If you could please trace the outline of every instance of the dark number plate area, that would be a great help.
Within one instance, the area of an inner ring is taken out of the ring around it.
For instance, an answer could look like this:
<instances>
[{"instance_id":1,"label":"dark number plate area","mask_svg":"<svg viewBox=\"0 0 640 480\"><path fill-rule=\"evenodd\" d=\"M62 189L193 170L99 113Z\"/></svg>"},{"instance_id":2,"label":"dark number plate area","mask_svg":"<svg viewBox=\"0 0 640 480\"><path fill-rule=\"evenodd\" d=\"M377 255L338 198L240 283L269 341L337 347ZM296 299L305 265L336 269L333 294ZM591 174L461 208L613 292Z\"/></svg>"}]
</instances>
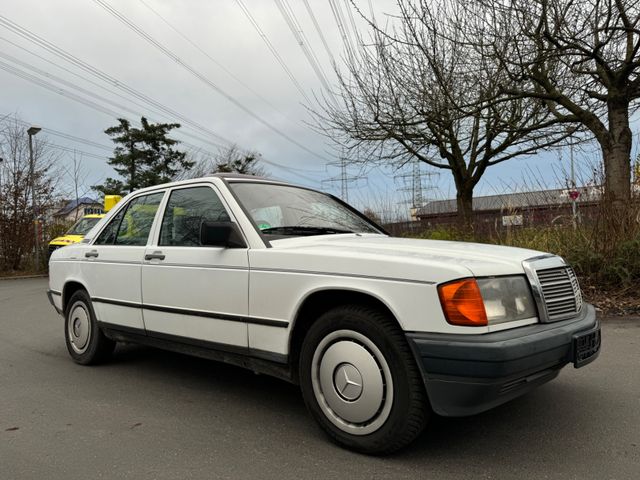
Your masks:
<instances>
[{"instance_id":1,"label":"dark number plate area","mask_svg":"<svg viewBox=\"0 0 640 480\"><path fill-rule=\"evenodd\" d=\"M599 327L597 330L578 336L574 337L573 342L574 350L573 361L575 368L581 367L591 362L596 358L601 346L601 332Z\"/></svg>"}]
</instances>

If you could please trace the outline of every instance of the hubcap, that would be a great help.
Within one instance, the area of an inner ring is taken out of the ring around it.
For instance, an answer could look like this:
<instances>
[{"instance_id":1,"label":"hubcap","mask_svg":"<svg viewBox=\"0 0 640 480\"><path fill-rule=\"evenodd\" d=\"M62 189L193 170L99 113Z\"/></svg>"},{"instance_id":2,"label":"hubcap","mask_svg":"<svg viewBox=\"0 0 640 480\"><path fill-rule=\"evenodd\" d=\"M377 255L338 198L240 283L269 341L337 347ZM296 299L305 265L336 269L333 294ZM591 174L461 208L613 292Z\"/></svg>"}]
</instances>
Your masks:
<instances>
[{"instance_id":1,"label":"hubcap","mask_svg":"<svg viewBox=\"0 0 640 480\"><path fill-rule=\"evenodd\" d=\"M388 364L382 353L372 341L360 333L350 330L341 330L330 333L317 346L312 362L312 383L315 396L321 409L327 418L340 429L351 434L360 435L370 434L380 428L388 418L393 400L393 384Z\"/></svg>"},{"instance_id":2,"label":"hubcap","mask_svg":"<svg viewBox=\"0 0 640 480\"><path fill-rule=\"evenodd\" d=\"M68 322L68 334L70 343L74 351L79 354L84 353L88 347L91 330L91 326L90 317L83 302L78 302L73 305L70 311Z\"/></svg>"},{"instance_id":3,"label":"hubcap","mask_svg":"<svg viewBox=\"0 0 640 480\"><path fill-rule=\"evenodd\" d=\"M358 399L362 392L362 376L355 366L349 363L342 363L336 370L334 377L334 386L339 395L344 399L348 401L354 401Z\"/></svg>"}]
</instances>

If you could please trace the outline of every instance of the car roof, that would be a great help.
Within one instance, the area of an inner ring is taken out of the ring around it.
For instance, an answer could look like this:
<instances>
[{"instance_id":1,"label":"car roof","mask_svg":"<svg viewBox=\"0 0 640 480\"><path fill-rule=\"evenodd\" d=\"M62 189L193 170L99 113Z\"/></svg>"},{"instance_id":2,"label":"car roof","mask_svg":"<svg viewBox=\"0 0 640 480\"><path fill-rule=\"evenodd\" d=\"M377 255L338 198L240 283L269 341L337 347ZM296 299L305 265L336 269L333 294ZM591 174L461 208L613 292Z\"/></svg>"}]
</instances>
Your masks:
<instances>
[{"instance_id":1,"label":"car roof","mask_svg":"<svg viewBox=\"0 0 640 480\"><path fill-rule=\"evenodd\" d=\"M246 179L267 180L272 180L266 177L247 174L243 174L232 172L222 172L220 173L216 173L208 176L212 177L216 177L228 179Z\"/></svg>"},{"instance_id":2,"label":"car roof","mask_svg":"<svg viewBox=\"0 0 640 480\"><path fill-rule=\"evenodd\" d=\"M284 181L272 179L265 177L234 173L217 173L206 176L183 180L174 181L143 188L134 191L133 193L141 193L154 191L160 189L168 188L196 183L215 178L225 181L242 181L260 183L270 183L283 185L296 186L297 185Z\"/></svg>"}]
</instances>

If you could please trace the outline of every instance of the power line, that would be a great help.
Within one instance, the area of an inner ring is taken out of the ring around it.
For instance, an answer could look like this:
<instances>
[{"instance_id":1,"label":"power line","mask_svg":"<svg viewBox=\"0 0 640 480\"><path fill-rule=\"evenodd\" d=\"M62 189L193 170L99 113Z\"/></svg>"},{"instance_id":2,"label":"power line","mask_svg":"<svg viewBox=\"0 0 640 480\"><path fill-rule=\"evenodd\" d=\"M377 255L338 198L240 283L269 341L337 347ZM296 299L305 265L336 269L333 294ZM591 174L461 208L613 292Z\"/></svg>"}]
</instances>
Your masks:
<instances>
[{"instance_id":1,"label":"power line","mask_svg":"<svg viewBox=\"0 0 640 480\"><path fill-rule=\"evenodd\" d=\"M88 145L112 150L108 146L102 145L95 142L51 129L42 127L43 132L71 140L80 143L84 143ZM49 141L47 141L45 146L72 153L77 152L87 156L103 160L107 158L106 156L91 152L89 152L72 147L60 145ZM31 126L31 124L27 122L14 117L12 120L25 127ZM12 115L13 114L5 114L3 120Z\"/></svg>"},{"instance_id":2,"label":"power line","mask_svg":"<svg viewBox=\"0 0 640 480\"><path fill-rule=\"evenodd\" d=\"M54 143L48 142L47 145L49 147L70 153L80 153L86 156L91 157L102 160L109 158L106 156L93 153L66 146L59 145Z\"/></svg>"},{"instance_id":3,"label":"power line","mask_svg":"<svg viewBox=\"0 0 640 480\"><path fill-rule=\"evenodd\" d=\"M0 69L4 70L30 82L96 110L106 114L114 118L124 118L132 123L137 124L137 120L133 120L123 115L119 112L106 108L91 100L82 97L69 90L57 86L48 81L44 80L5 63L0 60ZM218 148L225 148L225 146L183 131L178 133L204 143L208 143ZM92 96L106 102L120 108L120 105L110 100L100 96ZM71 87L80 91L88 92L76 85L69 82L65 82ZM49 77L57 81L60 79L50 74ZM33 67L37 72L40 69ZM138 111L133 114L139 115Z\"/></svg>"},{"instance_id":4,"label":"power line","mask_svg":"<svg viewBox=\"0 0 640 480\"><path fill-rule=\"evenodd\" d=\"M310 5L308 0L302 0L308 13L312 20L312 22L317 33L320 38L324 48L327 54L330 59L332 66L335 68L336 63L333 55L315 15Z\"/></svg>"},{"instance_id":5,"label":"power line","mask_svg":"<svg viewBox=\"0 0 640 480\"><path fill-rule=\"evenodd\" d=\"M344 0L345 6L345 10L347 11L347 15L350 23L353 34L356 40L359 45L363 45L355 23L351 8L350 0Z\"/></svg>"},{"instance_id":6,"label":"power line","mask_svg":"<svg viewBox=\"0 0 640 480\"><path fill-rule=\"evenodd\" d=\"M205 133L221 140L225 145L198 136L183 130L179 134L213 146L221 149L236 143L206 128L132 88L72 55L33 33L0 15L0 23L10 30L60 58L69 62L103 81L112 84L124 92L153 106L162 112L160 116L173 120L178 119ZM107 109L96 103L78 96L72 91L66 90L13 67L5 65L4 70L49 90L78 102L115 118L122 117L122 113ZM46 62L78 77L141 108L149 109L149 107L136 102L85 77L61 66L4 38L0 37L1 39ZM65 80L60 80L75 90L81 90L95 99L97 95ZM19 62L34 71L34 69L49 78L60 78L20 61ZM119 108L123 106L103 97L97 96L102 100L116 106ZM140 113L125 106L124 109L140 117Z\"/></svg>"},{"instance_id":7,"label":"power line","mask_svg":"<svg viewBox=\"0 0 640 480\"><path fill-rule=\"evenodd\" d=\"M113 150L112 147L96 142L53 129L46 127L42 127L42 131L46 133L80 143L97 148L104 149L111 151ZM14 117L12 120L22 125L27 127L31 126L31 124L18 118ZM5 114L2 120L12 115L11 113Z\"/></svg>"},{"instance_id":8,"label":"power line","mask_svg":"<svg viewBox=\"0 0 640 480\"><path fill-rule=\"evenodd\" d=\"M136 115L138 112L125 105L116 102L77 85L62 78L20 60L12 56L0 51L0 57L5 59L43 77L51 79L58 83L67 87L73 88L75 92L78 92L111 105L119 109L130 113Z\"/></svg>"},{"instance_id":9,"label":"power line","mask_svg":"<svg viewBox=\"0 0 640 480\"><path fill-rule=\"evenodd\" d=\"M373 6L372 1L373 0L368 0L368 4L372 22L375 25L377 25L377 23Z\"/></svg>"},{"instance_id":10,"label":"power line","mask_svg":"<svg viewBox=\"0 0 640 480\"><path fill-rule=\"evenodd\" d=\"M114 117L122 117L119 113L103 107L96 103L78 96L63 88L54 85L47 81L43 80L5 63L0 60L0 68L19 77L29 81L61 95L69 98L85 105ZM317 180L298 172L303 170L286 166L273 161L262 158L263 162L286 171L290 174L306 180L317 183ZM180 132L181 134L195 139L202 142L211 143L218 148L226 148L224 146L185 132ZM68 134L48 129L55 135L63 136L69 139L78 139L85 143L90 142ZM197 150L201 150L211 156L215 156L212 153L185 141L180 141L185 145ZM51 144L57 148L62 149L66 148L69 151L68 147L63 147L55 144ZM94 157L102 159L106 157L92 154ZM95 144L103 148L110 148L103 145Z\"/></svg>"},{"instance_id":11,"label":"power line","mask_svg":"<svg viewBox=\"0 0 640 480\"><path fill-rule=\"evenodd\" d=\"M241 0L236 0L236 2L256 31L268 48L276 60L288 76L294 86L299 92L308 104L311 104L311 101L300 84L277 51L257 22L248 9Z\"/></svg>"},{"instance_id":12,"label":"power line","mask_svg":"<svg viewBox=\"0 0 640 480\"><path fill-rule=\"evenodd\" d=\"M238 108L281 137L296 146L307 152L324 160L326 160L323 156L311 150L307 147L276 127L248 108L236 99L227 93L203 74L199 72L181 59L181 58L139 27L125 16L112 7L103 0L93 0L102 8L153 46L182 67L203 83L221 95Z\"/></svg>"},{"instance_id":13,"label":"power line","mask_svg":"<svg viewBox=\"0 0 640 480\"><path fill-rule=\"evenodd\" d=\"M356 51L351 40L350 35L347 29L343 18L341 9L338 2L334 0L328 0L335 21L346 49L348 57L352 57L355 56Z\"/></svg>"},{"instance_id":14,"label":"power line","mask_svg":"<svg viewBox=\"0 0 640 480\"><path fill-rule=\"evenodd\" d=\"M36 76L0 61L0 69L4 70L30 82L96 110L106 114L114 118L124 118L133 123L138 123L130 118L126 118L122 113L105 107L89 99L79 96L73 91L57 86L46 80L41 79ZM96 99L115 107L123 109L138 116L139 112L133 110L107 98L100 96L51 74L47 74L39 69L19 61L16 61L21 65L34 71L41 74L46 74L46 77L83 93L91 98ZM202 142L210 144L218 148L224 148L222 145L186 132L180 132L180 134L190 137ZM11 57L0 52L1 57Z\"/></svg>"},{"instance_id":15,"label":"power line","mask_svg":"<svg viewBox=\"0 0 640 480\"><path fill-rule=\"evenodd\" d=\"M286 115L279 110L276 106L258 92L251 87L216 59L210 54L181 31L144 0L139 0L142 4L161 20L165 24L188 43L202 54L239 84L261 100L267 105L281 115L286 118Z\"/></svg>"},{"instance_id":16,"label":"power line","mask_svg":"<svg viewBox=\"0 0 640 480\"><path fill-rule=\"evenodd\" d=\"M159 102L132 88L125 83L109 75L97 68L85 62L18 24L5 17L0 14L0 25L61 59L66 61L104 82L112 85L126 93L166 113L170 118L177 119L213 137L230 144L237 143L226 139L220 135Z\"/></svg>"},{"instance_id":17,"label":"power line","mask_svg":"<svg viewBox=\"0 0 640 480\"><path fill-rule=\"evenodd\" d=\"M297 172L298 169L291 167L286 166L260 157L260 160L267 164L288 172L293 175L311 182L315 184L319 184L318 180Z\"/></svg>"},{"instance_id":18,"label":"power line","mask_svg":"<svg viewBox=\"0 0 640 480\"><path fill-rule=\"evenodd\" d=\"M232 144L233 142L228 140L212 131L203 127L187 118L168 108L159 108L155 109L134 100L106 87L103 85L67 68L36 53L1 36L0 39L29 54L80 79L109 93L125 100L130 104L135 105L140 108L154 113L160 117L171 121L175 121L176 117L185 124L191 126L195 129L202 130L209 135L219 138L226 143ZM197 139L216 147L223 148L221 144L206 140L186 132L182 129L181 134L187 136ZM119 83L115 86L120 86L124 89L127 88L125 84ZM70 84L74 89L80 88L73 84ZM29 69L37 68L27 64ZM140 112L135 112L136 116L141 116ZM52 74L47 73L46 76L51 78ZM110 83L108 77L105 81ZM170 115L171 111L176 115ZM157 113L161 111L164 113Z\"/></svg>"},{"instance_id":19,"label":"power line","mask_svg":"<svg viewBox=\"0 0 640 480\"><path fill-rule=\"evenodd\" d=\"M58 131L50 128L43 127L43 132L78 143L81 143L92 147L110 151L112 152L113 148L109 146L105 145L75 136Z\"/></svg>"},{"instance_id":20,"label":"power line","mask_svg":"<svg viewBox=\"0 0 640 480\"><path fill-rule=\"evenodd\" d=\"M53 129L46 127L42 127L43 132L69 140L110 151L113 151L113 147L102 144ZM310 182L318 184L318 180L298 172L313 173L322 173L312 171L304 170L284 165L261 157L260 160L271 166L287 172L292 175ZM46 144L56 149L72 153L75 152L81 153L87 156L100 159L106 159L106 156L77 149L73 147L64 146L49 142ZM216 156L213 153L188 142L181 141L182 145L189 147L197 151L200 151L212 157ZM24 126L30 126L28 122L15 118L16 122ZM11 115L6 113L5 118ZM224 149L224 146L219 147Z\"/></svg>"},{"instance_id":21,"label":"power line","mask_svg":"<svg viewBox=\"0 0 640 480\"><path fill-rule=\"evenodd\" d=\"M6 18L0 15L0 24L15 33L58 57L80 68L101 80L111 84L146 103L156 106L157 109L167 113L161 115L174 116L197 129L222 140L226 146L198 136L183 130L176 133L180 136L185 136L221 149L226 148L235 143L202 126L141 93L63 50L53 44ZM9 57L25 67L43 75L52 80L59 81L73 89L68 90L8 64L0 61L0 68L18 77L105 114L113 118L123 117L122 113L107 108L91 100L76 94L73 90L81 91L92 98L102 101L118 108L123 108L139 117L140 113L118 103L89 91L81 87L5 54L5 58ZM3 40L45 61L101 88L142 108L148 108L98 84L75 72L69 70L4 38L0 37ZM293 175L314 182L318 181L297 172L320 173L286 166L269 160L263 159L267 163L284 170ZM198 150L203 149L183 140L182 143ZM109 148L104 145L100 148ZM212 156L211 152L206 152Z\"/></svg>"},{"instance_id":22,"label":"power line","mask_svg":"<svg viewBox=\"0 0 640 480\"><path fill-rule=\"evenodd\" d=\"M78 96L67 90L40 79L19 69L0 61L0 69L38 85L83 104L108 115L116 118L120 115L119 113L104 107L92 101Z\"/></svg>"},{"instance_id":23,"label":"power line","mask_svg":"<svg viewBox=\"0 0 640 480\"><path fill-rule=\"evenodd\" d=\"M293 10L286 0L274 0L275 3L306 58L311 67L323 86L335 103L335 98L327 80L326 76L302 28L296 18Z\"/></svg>"},{"instance_id":24,"label":"power line","mask_svg":"<svg viewBox=\"0 0 640 480\"><path fill-rule=\"evenodd\" d=\"M196 123L184 116L166 107L160 103L129 87L77 58L58 48L54 45L24 29L26 34L31 35L40 41L34 42L43 48L47 45L47 50L62 58L68 60L67 57L75 59L72 63L77 66L81 66L84 71L95 72L100 79L108 81L123 89L127 93L132 92L134 96L159 107L158 109L165 111L177 117L186 123L198 127L206 133L222 140L226 145L214 142L184 131L179 132L178 135L185 136L210 145L220 149L224 148L235 143ZM49 90L71 99L115 118L122 117L121 113L106 108L90 100L85 99L77 95L73 92L56 86L50 83L13 67L4 64L0 68ZM77 91L81 91L90 96L139 116L140 113L106 98L93 93L74 84L11 57L11 59L16 61L20 64L49 78L57 81L72 88ZM29 53L51 64L56 65L56 64L10 41L3 39ZM80 78L104 89L104 87L62 67L66 71L80 77ZM125 97L106 88L105 90L124 99ZM198 150L200 147L193 146L184 141L181 142ZM10 21L0 16L0 23L4 23L2 20ZM289 171L289 167L280 166L280 167ZM139 103L133 102L135 104L143 108ZM16 24L15 26L20 29L23 29ZM21 35L24 39L26 35ZM209 151L208 155L213 155ZM15 29L11 29L16 33Z\"/></svg>"}]
</instances>

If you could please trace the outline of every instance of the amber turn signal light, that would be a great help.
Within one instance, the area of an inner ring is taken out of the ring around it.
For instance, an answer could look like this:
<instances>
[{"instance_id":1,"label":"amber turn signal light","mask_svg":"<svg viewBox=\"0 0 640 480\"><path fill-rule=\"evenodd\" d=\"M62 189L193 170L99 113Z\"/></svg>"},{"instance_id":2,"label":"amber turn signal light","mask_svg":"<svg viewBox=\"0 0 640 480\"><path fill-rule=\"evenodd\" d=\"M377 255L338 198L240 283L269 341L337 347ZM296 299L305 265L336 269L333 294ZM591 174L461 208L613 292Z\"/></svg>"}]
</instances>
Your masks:
<instances>
[{"instance_id":1,"label":"amber turn signal light","mask_svg":"<svg viewBox=\"0 0 640 480\"><path fill-rule=\"evenodd\" d=\"M483 300L477 283L475 279L463 279L438 286L439 295L446 319L451 324L465 326L487 326L488 322Z\"/></svg>"}]
</instances>

